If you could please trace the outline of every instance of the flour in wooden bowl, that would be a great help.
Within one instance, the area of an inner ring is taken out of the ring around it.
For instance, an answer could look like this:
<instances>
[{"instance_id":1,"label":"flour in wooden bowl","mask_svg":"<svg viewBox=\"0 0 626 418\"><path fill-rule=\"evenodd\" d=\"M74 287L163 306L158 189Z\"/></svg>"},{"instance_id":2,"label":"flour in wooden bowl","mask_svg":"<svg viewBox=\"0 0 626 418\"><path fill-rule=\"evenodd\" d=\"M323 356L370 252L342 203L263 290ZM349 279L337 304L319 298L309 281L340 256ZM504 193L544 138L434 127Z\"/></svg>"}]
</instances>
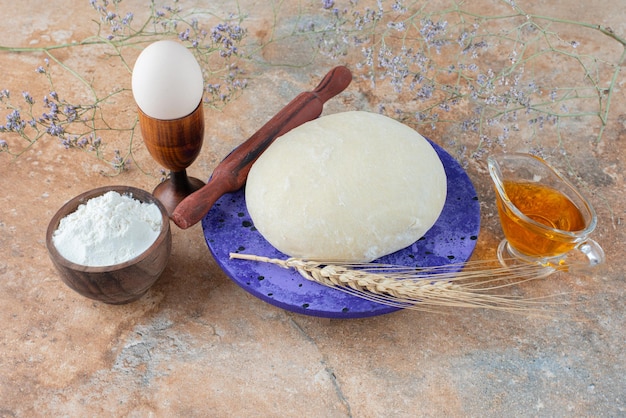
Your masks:
<instances>
[{"instance_id":1,"label":"flour in wooden bowl","mask_svg":"<svg viewBox=\"0 0 626 418\"><path fill-rule=\"evenodd\" d=\"M145 203L114 191L110 191L100 196L90 199L85 203L80 205L77 210L62 218L57 229L53 235L53 242L59 253L69 261L86 266L110 266L126 262L138 256L148 249L156 241L162 227L162 215L157 205L153 203Z\"/></svg>"}]
</instances>

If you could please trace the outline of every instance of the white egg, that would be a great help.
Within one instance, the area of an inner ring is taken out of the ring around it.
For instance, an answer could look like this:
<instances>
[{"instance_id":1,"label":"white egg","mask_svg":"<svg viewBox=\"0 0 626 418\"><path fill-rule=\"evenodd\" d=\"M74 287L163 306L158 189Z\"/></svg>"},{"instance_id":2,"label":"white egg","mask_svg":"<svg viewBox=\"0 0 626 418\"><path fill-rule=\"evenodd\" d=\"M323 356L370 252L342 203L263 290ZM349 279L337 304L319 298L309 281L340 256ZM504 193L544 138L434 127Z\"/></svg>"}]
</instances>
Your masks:
<instances>
[{"instance_id":1,"label":"white egg","mask_svg":"<svg viewBox=\"0 0 626 418\"><path fill-rule=\"evenodd\" d=\"M202 100L204 85L201 67L191 52L184 46L178 42L165 40L153 43L144 49L137 59L132 72L132 90L135 101L141 110L149 116L157 119L170 120L187 116L195 110Z\"/></svg>"}]
</instances>

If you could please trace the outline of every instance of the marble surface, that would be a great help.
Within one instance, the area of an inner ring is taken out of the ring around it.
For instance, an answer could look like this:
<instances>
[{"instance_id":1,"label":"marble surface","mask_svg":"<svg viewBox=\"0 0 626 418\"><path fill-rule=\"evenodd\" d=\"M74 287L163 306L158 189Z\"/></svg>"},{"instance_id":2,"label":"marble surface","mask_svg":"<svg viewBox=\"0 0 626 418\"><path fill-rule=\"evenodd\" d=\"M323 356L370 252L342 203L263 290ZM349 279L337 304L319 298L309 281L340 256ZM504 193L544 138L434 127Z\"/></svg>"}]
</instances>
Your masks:
<instances>
[{"instance_id":1,"label":"marble surface","mask_svg":"<svg viewBox=\"0 0 626 418\"><path fill-rule=\"evenodd\" d=\"M125 184L151 191L159 182L158 168L136 135L132 169L115 177L101 174L108 168L87 153L63 149L56 139L44 138L17 158L0 153L0 402L0 417L69 416L289 416L340 417L427 416L626 416L626 334L624 256L626 106L622 71L619 77L602 142L593 146L591 139L599 128L593 123L577 137L567 137L567 162L576 168L576 180L597 210L599 221L593 237L604 246L609 263L590 272L560 274L523 286L520 292L530 297L560 294L558 310L540 315L448 308L436 312L400 311L370 318L333 320L297 314L266 303L243 290L223 273L207 248L200 223L185 231L173 226L173 251L166 271L145 297L129 305L113 306L85 299L63 285L45 251L45 231L51 217L64 202L86 190L109 184ZM243 95L221 112L206 110L205 146L189 173L205 180L219 161L301 91L312 88L329 67L320 65L263 65L288 53L297 62L299 49L285 44L266 49L250 72L250 85ZM94 33L94 13L87 1L65 0L54 2L27 0L3 5L0 45L35 47L84 39ZM626 35L626 6L622 1L600 0L593 5L564 1L518 1L538 12L605 25L618 34ZM128 84L130 72L97 49L69 49L56 50L55 57L84 74L104 93ZM45 59L43 52L0 53L0 89L10 89L16 98L27 89L38 102L50 91L44 79L34 71ZM492 258L502 237L486 167L477 163L467 166L481 204L481 228L473 258ZM326 106L326 112L360 109L378 110L367 82L357 82ZM239 7L250 12L250 36L266 38L275 12L270 3L242 0ZM137 116L130 92L119 96L109 110L121 121L131 121ZM56 90L88 95L71 75L53 62ZM295 1L280 14L280 23L296 19L299 5ZM599 55L611 45L602 37L586 40ZM134 0L121 3L137 14L148 2ZM212 2L179 1L185 7L205 6ZM448 144L436 132L427 135L444 147ZM517 139L512 135L508 147L514 150ZM123 131L118 133L120 143L127 140Z\"/></svg>"}]
</instances>

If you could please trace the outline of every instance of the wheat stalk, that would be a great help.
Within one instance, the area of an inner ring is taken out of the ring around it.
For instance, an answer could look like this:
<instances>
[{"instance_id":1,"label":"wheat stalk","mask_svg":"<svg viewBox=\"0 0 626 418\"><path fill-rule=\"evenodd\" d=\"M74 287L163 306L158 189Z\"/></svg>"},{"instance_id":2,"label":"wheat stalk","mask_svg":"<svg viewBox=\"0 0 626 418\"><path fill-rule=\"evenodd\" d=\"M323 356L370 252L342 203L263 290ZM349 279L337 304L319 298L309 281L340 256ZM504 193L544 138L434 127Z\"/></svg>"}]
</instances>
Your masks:
<instances>
[{"instance_id":1,"label":"wheat stalk","mask_svg":"<svg viewBox=\"0 0 626 418\"><path fill-rule=\"evenodd\" d=\"M495 267L491 261L476 261L460 264L419 268L386 264L368 263L343 263L305 260L296 258L279 259L247 254L231 253L230 258L275 264L283 268L296 270L306 279L337 289L362 298L391 306L408 309L427 310L438 307L484 308L511 311L529 311L537 308L539 303L544 303L548 298L524 298L514 295L493 294L493 292L529 281L544 278L563 268L550 264L521 264L510 267Z\"/></svg>"}]
</instances>

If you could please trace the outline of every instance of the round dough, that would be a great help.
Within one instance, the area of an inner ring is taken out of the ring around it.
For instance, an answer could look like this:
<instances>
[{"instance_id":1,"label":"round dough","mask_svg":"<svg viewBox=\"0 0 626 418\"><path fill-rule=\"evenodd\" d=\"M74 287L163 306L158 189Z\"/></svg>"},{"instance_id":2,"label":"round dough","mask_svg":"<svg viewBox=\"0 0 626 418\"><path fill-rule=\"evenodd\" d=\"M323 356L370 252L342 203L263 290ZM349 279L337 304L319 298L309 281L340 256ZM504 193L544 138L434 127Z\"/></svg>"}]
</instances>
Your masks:
<instances>
[{"instance_id":1,"label":"round dough","mask_svg":"<svg viewBox=\"0 0 626 418\"><path fill-rule=\"evenodd\" d=\"M442 163L431 144L413 129L388 117L368 112L354 111L324 116L294 129L277 139L256 161L249 172L245 193L247 208L254 224L263 237L277 249L290 256L316 260L368 262L401 249L415 242L431 228L443 209L447 192L447 179Z\"/></svg>"}]
</instances>

